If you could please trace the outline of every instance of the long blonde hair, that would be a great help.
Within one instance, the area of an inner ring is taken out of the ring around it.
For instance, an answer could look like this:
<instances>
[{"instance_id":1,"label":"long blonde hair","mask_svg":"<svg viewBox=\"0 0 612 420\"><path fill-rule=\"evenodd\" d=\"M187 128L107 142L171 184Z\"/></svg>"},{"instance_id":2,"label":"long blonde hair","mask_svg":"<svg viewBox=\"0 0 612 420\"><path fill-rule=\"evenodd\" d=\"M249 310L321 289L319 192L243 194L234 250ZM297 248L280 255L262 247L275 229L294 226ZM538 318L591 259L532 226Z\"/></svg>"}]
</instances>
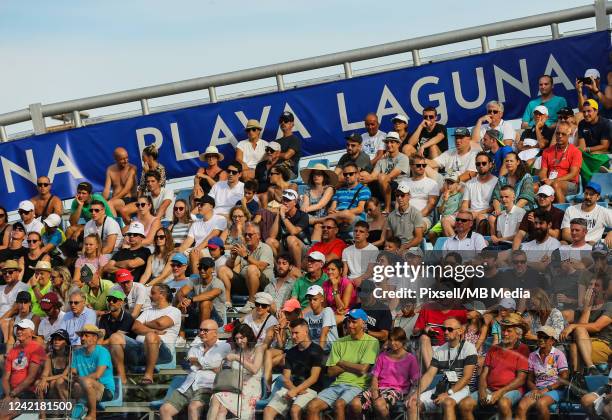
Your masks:
<instances>
[{"instance_id":1,"label":"long blonde hair","mask_svg":"<svg viewBox=\"0 0 612 420\"><path fill-rule=\"evenodd\" d=\"M100 238L97 234L93 233L91 233L84 238L82 252L83 256L85 256L85 240L89 238L93 238L96 241L97 247L94 258L99 258L101 254L102 248L102 242Z\"/></svg>"}]
</instances>

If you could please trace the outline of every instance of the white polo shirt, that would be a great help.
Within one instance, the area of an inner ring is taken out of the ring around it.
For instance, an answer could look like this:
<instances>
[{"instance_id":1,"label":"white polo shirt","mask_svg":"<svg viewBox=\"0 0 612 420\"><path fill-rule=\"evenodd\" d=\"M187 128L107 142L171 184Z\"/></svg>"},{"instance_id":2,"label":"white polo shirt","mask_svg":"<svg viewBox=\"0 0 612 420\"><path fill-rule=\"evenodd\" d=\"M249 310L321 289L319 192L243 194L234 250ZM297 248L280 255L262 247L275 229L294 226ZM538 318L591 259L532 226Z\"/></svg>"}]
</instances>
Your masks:
<instances>
[{"instance_id":1,"label":"white polo shirt","mask_svg":"<svg viewBox=\"0 0 612 420\"><path fill-rule=\"evenodd\" d=\"M461 252L462 256L467 252L471 255L475 255L487 246L487 242L481 234L474 232L469 232L467 236L463 239L461 239L456 235L447 239L443 245L443 255L445 255L449 252L454 251Z\"/></svg>"},{"instance_id":2,"label":"white polo shirt","mask_svg":"<svg viewBox=\"0 0 612 420\"><path fill-rule=\"evenodd\" d=\"M256 148L253 148L251 143L247 140L242 140L237 144L236 149L242 150L243 156L243 161L247 165L249 169L255 169L256 165L260 162L265 155L265 149L269 144L266 140L259 139L256 144Z\"/></svg>"},{"instance_id":3,"label":"white polo shirt","mask_svg":"<svg viewBox=\"0 0 612 420\"><path fill-rule=\"evenodd\" d=\"M244 183L239 182L231 189L227 181L218 181L211 189L208 195L215 199L215 204L214 213L220 215L227 215L232 207L236 205L236 203L242 199L244 195Z\"/></svg>"},{"instance_id":4,"label":"white polo shirt","mask_svg":"<svg viewBox=\"0 0 612 420\"><path fill-rule=\"evenodd\" d=\"M526 212L524 209L515 205L509 212L506 211L499 215L496 222L496 229L502 237L507 237L515 235Z\"/></svg>"}]
</instances>

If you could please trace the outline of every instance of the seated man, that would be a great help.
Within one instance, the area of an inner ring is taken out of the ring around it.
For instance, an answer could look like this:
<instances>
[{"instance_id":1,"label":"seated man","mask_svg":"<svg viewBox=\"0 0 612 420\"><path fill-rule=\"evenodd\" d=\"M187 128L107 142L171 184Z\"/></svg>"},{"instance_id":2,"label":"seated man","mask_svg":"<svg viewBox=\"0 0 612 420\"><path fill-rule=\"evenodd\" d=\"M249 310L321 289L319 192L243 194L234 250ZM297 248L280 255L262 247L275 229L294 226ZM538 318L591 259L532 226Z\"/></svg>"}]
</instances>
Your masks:
<instances>
[{"instance_id":1,"label":"seated man","mask_svg":"<svg viewBox=\"0 0 612 420\"><path fill-rule=\"evenodd\" d=\"M475 163L477 168L478 176L466 182L461 208L462 212L471 212L473 216L476 229L479 229L481 221L486 221L488 214L492 211L491 202L494 190L498 182L498 178L492 174L493 162L490 155L485 152L478 152Z\"/></svg>"},{"instance_id":2,"label":"seated man","mask_svg":"<svg viewBox=\"0 0 612 420\"><path fill-rule=\"evenodd\" d=\"M280 253L281 247L290 253L295 261L301 261L303 248L310 243L310 231L309 218L308 214L300 210L298 201L299 197L297 191L290 189L285 189L282 195L282 202L277 216L270 232L270 237L266 242L273 250L276 255Z\"/></svg>"},{"instance_id":3,"label":"seated man","mask_svg":"<svg viewBox=\"0 0 612 420\"><path fill-rule=\"evenodd\" d=\"M325 306L325 301L323 288L317 285L313 285L308 288L306 295L309 302L309 311L304 314L304 319L308 325L310 338L315 342L328 354L333 344L339 338L337 324L339 324L332 308Z\"/></svg>"},{"instance_id":4,"label":"seated man","mask_svg":"<svg viewBox=\"0 0 612 420\"><path fill-rule=\"evenodd\" d=\"M481 234L472 231L472 228L474 221L472 213L468 211L461 211L456 214L454 229L455 235L444 242L443 247L443 255L451 251L459 251L464 259L469 259L475 257L477 253L487 246L487 242Z\"/></svg>"},{"instance_id":5,"label":"seated man","mask_svg":"<svg viewBox=\"0 0 612 420\"><path fill-rule=\"evenodd\" d=\"M221 180L215 183L208 194L213 198L215 203L214 208L214 214L226 217L229 213L230 209L234 206L236 202L241 200L244 195L244 183L239 180L243 170L243 166L239 162L235 161L228 165L227 169L228 177L226 181Z\"/></svg>"},{"instance_id":6,"label":"seated man","mask_svg":"<svg viewBox=\"0 0 612 420\"><path fill-rule=\"evenodd\" d=\"M538 209L540 209L551 214L551 226L549 229L549 235L554 238L561 239L561 226L564 216L564 211L557 208L552 205L554 198L554 190L548 185L541 185L536 196L536 201L538 205ZM531 210L522 219L517 233L512 242L512 250L518 250L524 240L532 240L535 233L535 211Z\"/></svg>"},{"instance_id":7,"label":"seated man","mask_svg":"<svg viewBox=\"0 0 612 420\"><path fill-rule=\"evenodd\" d=\"M332 346L331 353L326 363L328 375L336 378L332 385L320 392L315 399L308 404L307 411L310 419L317 419L322 411L332 407L336 419L345 420L345 409L350 402L366 388L370 367L375 363L379 350L379 341L365 333L367 316L362 309L352 309L347 315L347 329L348 335L337 340Z\"/></svg>"},{"instance_id":8,"label":"seated man","mask_svg":"<svg viewBox=\"0 0 612 420\"><path fill-rule=\"evenodd\" d=\"M28 200L24 200L19 203L18 212L19 215L26 234L26 237L23 242L23 246L27 248L29 247L27 240L27 235L31 232L36 232L40 234L43 230L44 226L40 220L35 217L34 207L33 203Z\"/></svg>"},{"instance_id":9,"label":"seated man","mask_svg":"<svg viewBox=\"0 0 612 420\"><path fill-rule=\"evenodd\" d=\"M86 306L86 296L84 292L79 289L73 289L69 295L69 302L70 312L67 312L60 324L60 329L63 329L68 332L70 339L71 345L75 346L82 344L77 332L82 329L84 325L89 324L96 325L96 312L92 309Z\"/></svg>"},{"instance_id":10,"label":"seated man","mask_svg":"<svg viewBox=\"0 0 612 420\"><path fill-rule=\"evenodd\" d=\"M131 272L126 269L120 269L115 272L115 282L118 284L113 287L113 290L119 290L126 294L125 305L126 310L130 313L133 318L137 318L141 313L143 311L151 308L150 293L149 288L143 284L134 282L134 278Z\"/></svg>"},{"instance_id":11,"label":"seated man","mask_svg":"<svg viewBox=\"0 0 612 420\"><path fill-rule=\"evenodd\" d=\"M555 129L548 124L548 117L549 115L547 107L543 105L538 105L533 111L533 125L523 131L520 138L523 141L528 138L535 139L537 142L537 147L543 150L547 148L552 140L554 135Z\"/></svg>"},{"instance_id":12,"label":"seated man","mask_svg":"<svg viewBox=\"0 0 612 420\"><path fill-rule=\"evenodd\" d=\"M561 225L561 238L568 243L572 243L570 227L570 221L577 218L581 218L587 220L587 228L586 241L592 245L601 239L604 235L605 229L612 226L612 210L604 207L597 204L601 196L601 186L595 182L589 182L584 188L584 199L582 203L569 206L566 210ZM608 246L612 246L612 231L605 234L605 241Z\"/></svg>"},{"instance_id":13,"label":"seated man","mask_svg":"<svg viewBox=\"0 0 612 420\"><path fill-rule=\"evenodd\" d=\"M583 408L591 418L606 418L604 419L612 418L612 370L611 368L608 378L608 383L595 392L591 392L585 395L581 399L581 404ZM608 360L608 366L612 365L612 356Z\"/></svg>"},{"instance_id":14,"label":"seated man","mask_svg":"<svg viewBox=\"0 0 612 420\"><path fill-rule=\"evenodd\" d=\"M537 209L534 213L534 225L533 240L521 244L519 248L527 254L528 265L540 272L544 271L550 262L550 258L554 250L559 249L560 243L556 238L551 236L549 232L552 227L552 214L541 209Z\"/></svg>"},{"instance_id":15,"label":"seated man","mask_svg":"<svg viewBox=\"0 0 612 420\"><path fill-rule=\"evenodd\" d=\"M455 130L454 134L455 138L456 148L448 150L443 153L432 160L427 160L429 168L426 173L428 177L435 179L438 177L436 170L443 168L448 177L458 176L458 181L462 182L466 182L476 175L475 159L477 151L471 149L470 132L466 127L460 127Z\"/></svg>"},{"instance_id":16,"label":"seated man","mask_svg":"<svg viewBox=\"0 0 612 420\"><path fill-rule=\"evenodd\" d=\"M456 318L445 319L443 326L445 343L434 351L431 364L420 380L416 391L409 398L407 402L410 420L418 420L418 413L426 413L432 411L437 407L442 407L445 419L455 419L455 408L462 400L470 395L469 384L477 363L477 352L475 346L470 342L461 339L464 329L462 323ZM427 389L437 373L444 374L444 379L433 389Z\"/></svg>"},{"instance_id":17,"label":"seated man","mask_svg":"<svg viewBox=\"0 0 612 420\"><path fill-rule=\"evenodd\" d=\"M130 334L132 330L134 319L129 312L124 309L124 305L126 300L126 295L120 290L114 289L111 290L106 299L108 308L108 312L101 316L99 322L99 327L104 331L104 335L98 343L102 345L108 345L111 337L114 333L121 332L124 334Z\"/></svg>"},{"instance_id":18,"label":"seated man","mask_svg":"<svg viewBox=\"0 0 612 420\"><path fill-rule=\"evenodd\" d=\"M137 197L137 170L136 165L130 163L128 153L126 149L122 147L117 147L114 151L113 155L115 163L107 167L106 174L105 185L102 195L108 202L115 212L120 214L120 212L123 207L136 201Z\"/></svg>"},{"instance_id":19,"label":"seated man","mask_svg":"<svg viewBox=\"0 0 612 420\"><path fill-rule=\"evenodd\" d=\"M590 254L593 247L592 245L586 242L586 238L588 226L587 220L582 218L575 218L570 221L570 228L571 243L566 245L561 245L560 250L569 253L569 258L576 268L583 269L591 265L592 261Z\"/></svg>"},{"instance_id":20,"label":"seated man","mask_svg":"<svg viewBox=\"0 0 612 420\"><path fill-rule=\"evenodd\" d=\"M507 173L507 169L504 164L505 158L508 153L512 152L512 147L508 146L505 146L501 138L501 134L498 130L492 129L486 130L486 132L482 140L482 145L483 151L489 155L492 161L493 165L490 172L495 176L498 177Z\"/></svg>"},{"instance_id":21,"label":"seated man","mask_svg":"<svg viewBox=\"0 0 612 420\"><path fill-rule=\"evenodd\" d=\"M295 345L285 352L285 362L283 372L283 387L280 391L276 392L264 410L264 420L273 420L279 415L285 417L290 410L292 419L300 418L301 412L311 400L312 401L321 390L321 378L323 359L323 352L320 346L311 340L307 323L302 319L297 319L290 322L291 336Z\"/></svg>"},{"instance_id":22,"label":"seated man","mask_svg":"<svg viewBox=\"0 0 612 420\"><path fill-rule=\"evenodd\" d=\"M61 216L63 211L63 207L61 199L51 193L52 184L50 180L47 176L40 176L37 180L37 186L38 194L30 199L36 209L34 209L35 217L45 220L49 215L54 214Z\"/></svg>"},{"instance_id":23,"label":"seated man","mask_svg":"<svg viewBox=\"0 0 612 420\"><path fill-rule=\"evenodd\" d=\"M83 235L86 237L91 234L96 234L101 239L102 245L101 254L109 255L119 250L122 240L122 234L120 226L113 217L107 216L104 212L104 204L98 200L93 200L90 205L90 210L92 217L85 225Z\"/></svg>"},{"instance_id":24,"label":"seated man","mask_svg":"<svg viewBox=\"0 0 612 420\"><path fill-rule=\"evenodd\" d=\"M327 262L335 259L340 259L344 250L348 245L341 239L337 238L338 230L338 225L335 219L331 218L328 218L324 220L322 227L321 239L312 246L309 250L309 252L319 251L325 255ZM315 240L313 237L313 243Z\"/></svg>"},{"instance_id":25,"label":"seated man","mask_svg":"<svg viewBox=\"0 0 612 420\"><path fill-rule=\"evenodd\" d=\"M410 204L421 212L425 224L424 231L428 231L432 224L433 211L440 196L440 188L437 182L425 175L427 165L426 160L422 155L413 155L411 159L411 177L405 183L409 186L411 200Z\"/></svg>"},{"instance_id":26,"label":"seated man","mask_svg":"<svg viewBox=\"0 0 612 420\"><path fill-rule=\"evenodd\" d=\"M479 144L489 129L494 129L501 133L499 137L505 145L512 146L515 136L515 131L510 121L503 121L504 107L503 103L496 101L490 101L486 104L487 114L479 118L472 132L472 142Z\"/></svg>"},{"instance_id":27,"label":"seated man","mask_svg":"<svg viewBox=\"0 0 612 420\"><path fill-rule=\"evenodd\" d=\"M306 309L309 304L307 293L311 286L316 285L322 287L324 282L329 279L327 275L323 270L323 267L326 261L325 256L321 253L317 251L313 251L307 257L307 265L306 274L298 278L295 282L291 293L291 297L295 298L300 302L302 309Z\"/></svg>"},{"instance_id":28,"label":"seated man","mask_svg":"<svg viewBox=\"0 0 612 420\"><path fill-rule=\"evenodd\" d=\"M486 407L497 406L497 410L501 419L506 420L511 420L513 406L518 403L524 391L528 368L529 348L519 340L523 333L521 316L513 313L509 318L501 321L502 335L501 344L495 345L487 352L480 378L477 392L474 392L460 402L459 407L462 419L471 420L475 418L473 412L477 406Z\"/></svg>"},{"instance_id":29,"label":"seated man","mask_svg":"<svg viewBox=\"0 0 612 420\"><path fill-rule=\"evenodd\" d=\"M157 284L151 288L150 296L153 307L143 312L133 324L132 331L139 336L134 339L120 332L114 334L110 337L111 353L118 375L124 384L127 380L125 369L125 358L129 366L139 366L146 365L144 375L140 383L144 385L152 384L155 365L159 363L169 363L172 359L172 353L170 349L175 346L182 320L180 310L171 306L172 294L169 287L164 284Z\"/></svg>"},{"instance_id":30,"label":"seated man","mask_svg":"<svg viewBox=\"0 0 612 420\"><path fill-rule=\"evenodd\" d=\"M403 251L420 245L423 239L425 223L420 211L410 205L411 193L409 187L406 183L402 182L397 187L395 191L396 203L396 208L388 215L386 232L384 232L385 238L398 237L401 241L401 245L400 249Z\"/></svg>"},{"instance_id":31,"label":"seated man","mask_svg":"<svg viewBox=\"0 0 612 420\"><path fill-rule=\"evenodd\" d=\"M101 345L98 345L98 341L105 333L93 324L85 324L81 330L77 332L81 339L83 346L75 350L72 357L72 362L71 366L73 382L73 390L72 397L78 399L83 396L87 401L87 415L86 419L96 419L97 403L113 400L115 392L115 384L113 376L113 367L109 351Z\"/></svg>"},{"instance_id":32,"label":"seated man","mask_svg":"<svg viewBox=\"0 0 612 420\"><path fill-rule=\"evenodd\" d=\"M416 154L433 159L448 149L447 131L446 126L437 122L438 113L435 107L428 106L423 109L422 114L423 119L416 128L409 138L405 140L402 145L402 152L411 157ZM395 124L395 119L392 120Z\"/></svg>"},{"instance_id":33,"label":"seated man","mask_svg":"<svg viewBox=\"0 0 612 420\"><path fill-rule=\"evenodd\" d=\"M169 420L178 415L187 406L187 418L192 419L200 419L202 408L210 401L214 380L217 374L221 369L223 361L232 349L227 342L219 340L218 335L219 325L212 319L201 321L198 336L200 341L192 345L188 351L187 358L191 366L191 370L180 387L175 390L160 408L160 416L162 420Z\"/></svg>"},{"instance_id":34,"label":"seated man","mask_svg":"<svg viewBox=\"0 0 612 420\"><path fill-rule=\"evenodd\" d=\"M363 147L364 152L369 155L369 156L372 161L372 165L375 165L383 156L386 149L384 142L386 135L387 134L379 130L380 124L377 114L373 113L368 113L364 119L364 125L366 129L366 132L361 134Z\"/></svg>"},{"instance_id":35,"label":"seated man","mask_svg":"<svg viewBox=\"0 0 612 420\"><path fill-rule=\"evenodd\" d=\"M80 269L81 280L84 284L81 289L86 296L87 305L96 311L99 316L106 312L107 306L106 297L114 285L112 281L101 278L101 268L89 263L85 263Z\"/></svg>"},{"instance_id":36,"label":"seated man","mask_svg":"<svg viewBox=\"0 0 612 420\"><path fill-rule=\"evenodd\" d=\"M205 257L200 259L198 267L199 273L196 280L192 274L190 283L182 287L178 293L178 308L184 312L189 314L187 317L197 319L199 324L206 320L211 319L221 326L225 325L226 313L226 308L225 304L226 300L225 286L222 281L217 278L214 271L215 264L212 258Z\"/></svg>"},{"instance_id":37,"label":"seated man","mask_svg":"<svg viewBox=\"0 0 612 420\"><path fill-rule=\"evenodd\" d=\"M548 185L552 187L556 194L556 202L561 203L566 201L565 197L569 194L576 194L578 190L579 177L583 159L582 154L578 148L569 142L569 137L572 132L572 126L568 123L563 121L558 123L556 133L556 144L543 151L539 176L541 185Z\"/></svg>"},{"instance_id":38,"label":"seated man","mask_svg":"<svg viewBox=\"0 0 612 420\"><path fill-rule=\"evenodd\" d=\"M143 225L139 222L132 222L130 225L126 235L129 248L123 248L116 252L108 263L104 267L103 271L107 273L113 274L120 269L129 269L133 276L135 282L139 282L140 278L145 270L147 260L151 253L149 249L142 246L142 242L146 236Z\"/></svg>"},{"instance_id":39,"label":"seated man","mask_svg":"<svg viewBox=\"0 0 612 420\"><path fill-rule=\"evenodd\" d=\"M48 254L54 262L58 264L63 263L63 259L60 247L65 240L65 235L61 228L61 217L54 213L52 213L43 220L43 229L41 233L41 237L43 244L41 254Z\"/></svg>"},{"instance_id":40,"label":"seated man","mask_svg":"<svg viewBox=\"0 0 612 420\"><path fill-rule=\"evenodd\" d=\"M332 198L332 202L326 218L332 217L339 223L346 223L351 224L356 220L365 220L365 204L371 197L371 190L366 186L358 183L359 169L355 163L348 163L343 168L344 186L338 188ZM324 220L316 220L315 222L321 222Z\"/></svg>"},{"instance_id":41,"label":"seated man","mask_svg":"<svg viewBox=\"0 0 612 420\"><path fill-rule=\"evenodd\" d=\"M225 293L230 294L249 295L247 303L239 311L243 313L250 313L255 307L254 301L256 293L264 289L273 275L274 259L272 247L261 241L261 233L258 224L248 222L245 226L245 236L246 246L238 243L233 246L230 251L230 256L226 262L226 266L219 269L219 277L225 286Z\"/></svg>"},{"instance_id":42,"label":"seated man","mask_svg":"<svg viewBox=\"0 0 612 420\"><path fill-rule=\"evenodd\" d=\"M549 120L546 121L546 125L553 126L557 121L556 116L560 109L567 107L567 103L564 97L554 95L553 90L554 83L552 75L541 75L538 81L540 96L537 97L529 102L524 112L522 119L521 128L526 129L533 126L534 122L532 118L535 109L540 106L546 107L548 111L547 114L551 116Z\"/></svg>"},{"instance_id":43,"label":"seated man","mask_svg":"<svg viewBox=\"0 0 612 420\"><path fill-rule=\"evenodd\" d=\"M353 163L359 168L361 174L367 175L369 173L373 170L373 166L367 153L362 150L362 137L358 134L354 133L347 137L346 138L346 153L342 155L338 162L337 166L334 170L338 176L339 182L344 183L343 169L346 164Z\"/></svg>"},{"instance_id":44,"label":"seated man","mask_svg":"<svg viewBox=\"0 0 612 420\"><path fill-rule=\"evenodd\" d=\"M357 221L354 226L353 234L354 244L345 248L342 253L343 271L343 276L349 278L353 283L357 287L368 278L370 270L376 262L379 251L377 247L368 242L369 228L369 224L364 221Z\"/></svg>"},{"instance_id":45,"label":"seated man","mask_svg":"<svg viewBox=\"0 0 612 420\"><path fill-rule=\"evenodd\" d=\"M612 137L612 122L606 118L602 118L599 114L599 106L596 100L592 99L588 99L583 103L582 110L584 118L579 122L576 136L578 137L577 148L583 152L583 165L581 169L582 175L588 177L593 173L597 173L602 165L606 169L608 165L608 154Z\"/></svg>"},{"instance_id":46,"label":"seated man","mask_svg":"<svg viewBox=\"0 0 612 420\"><path fill-rule=\"evenodd\" d=\"M91 183L87 182L80 182L76 188L77 192L71 206L69 222L70 222L70 226L66 232L66 236L73 240L78 241L79 236L83 233L84 225L79 224L80 219L82 219L86 222L92 219L92 215L90 209L91 205L94 200L103 203L104 212L107 216L114 217L112 210L107 202L101 194L96 193L92 193L93 187Z\"/></svg>"},{"instance_id":47,"label":"seated man","mask_svg":"<svg viewBox=\"0 0 612 420\"><path fill-rule=\"evenodd\" d=\"M44 343L48 343L51 338L52 334L58 330L65 315L65 313L62 309L63 303L61 302L58 294L54 292L50 292L45 294L40 301L40 306L47 316L42 318L37 328L36 335L43 338Z\"/></svg>"},{"instance_id":48,"label":"seated man","mask_svg":"<svg viewBox=\"0 0 612 420\"><path fill-rule=\"evenodd\" d=\"M526 212L523 208L514 204L515 196L514 186L506 185L500 188L500 197L501 205L495 200L499 209L496 209L497 217L494 215L489 216L489 222L491 234L491 242L500 249L510 249L512 246L512 242L519 229L520 224ZM504 211L501 210L503 204Z\"/></svg>"}]
</instances>

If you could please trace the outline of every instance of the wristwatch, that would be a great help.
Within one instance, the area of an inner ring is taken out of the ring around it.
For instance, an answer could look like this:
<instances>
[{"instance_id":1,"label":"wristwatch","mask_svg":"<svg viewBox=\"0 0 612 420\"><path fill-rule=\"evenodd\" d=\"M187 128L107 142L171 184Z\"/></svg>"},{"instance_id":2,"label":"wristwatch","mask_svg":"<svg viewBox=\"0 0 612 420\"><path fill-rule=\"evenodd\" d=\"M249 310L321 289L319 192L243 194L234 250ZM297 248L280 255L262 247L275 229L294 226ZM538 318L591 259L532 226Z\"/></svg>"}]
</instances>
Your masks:
<instances>
[{"instance_id":1,"label":"wristwatch","mask_svg":"<svg viewBox=\"0 0 612 420\"><path fill-rule=\"evenodd\" d=\"M449 390L447 392L448 395L451 396L455 393L454 392L453 390L449 388Z\"/></svg>"}]
</instances>

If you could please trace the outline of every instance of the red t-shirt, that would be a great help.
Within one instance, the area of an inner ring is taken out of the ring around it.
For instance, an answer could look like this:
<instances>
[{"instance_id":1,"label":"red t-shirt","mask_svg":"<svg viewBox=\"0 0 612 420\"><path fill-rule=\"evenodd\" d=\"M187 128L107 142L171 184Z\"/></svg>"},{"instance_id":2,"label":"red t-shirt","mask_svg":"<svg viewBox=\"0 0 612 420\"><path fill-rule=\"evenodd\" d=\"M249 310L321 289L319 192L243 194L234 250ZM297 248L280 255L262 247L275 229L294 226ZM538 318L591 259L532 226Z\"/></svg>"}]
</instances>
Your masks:
<instances>
[{"instance_id":1,"label":"red t-shirt","mask_svg":"<svg viewBox=\"0 0 612 420\"><path fill-rule=\"evenodd\" d=\"M347 247L346 243L340 239L337 238L327 243L322 242L318 242L311 247L309 251L309 254L315 251L318 251L322 253L327 257L331 254L336 254L337 258L341 258L343 250Z\"/></svg>"},{"instance_id":2,"label":"red t-shirt","mask_svg":"<svg viewBox=\"0 0 612 420\"><path fill-rule=\"evenodd\" d=\"M463 324L467 324L467 311L463 309L453 309L443 312L440 310L423 307L420 311L414 329L423 330L427 327L427 324L435 324L442 325L445 320L452 317L456 318ZM430 327L439 334L432 341L432 345L442 345L445 341L443 332L440 327Z\"/></svg>"},{"instance_id":3,"label":"red t-shirt","mask_svg":"<svg viewBox=\"0 0 612 420\"><path fill-rule=\"evenodd\" d=\"M35 363L41 366L44 362L46 358L46 354L42 345L33 340L24 347L20 345L16 345L8 354L5 361L5 372L10 372L9 384L12 389L25 380L28 374L28 370L30 363ZM31 386L27 389L33 392L35 391L34 381Z\"/></svg>"},{"instance_id":4,"label":"red t-shirt","mask_svg":"<svg viewBox=\"0 0 612 420\"><path fill-rule=\"evenodd\" d=\"M493 391L495 391L505 386L514 380L520 371L528 372L528 366L529 348L521 342L516 349L507 350L498 345L491 347L485 358L484 366L489 368L487 379L487 388Z\"/></svg>"},{"instance_id":5,"label":"red t-shirt","mask_svg":"<svg viewBox=\"0 0 612 420\"><path fill-rule=\"evenodd\" d=\"M572 144L569 144L566 150L558 150L555 145L548 148L542 153L541 167L549 170L547 172L549 179L551 173L557 171L557 177L566 176L569 172L571 167L576 167L580 169L582 165L582 152L577 147ZM579 183L579 171L578 173L572 182Z\"/></svg>"}]
</instances>

